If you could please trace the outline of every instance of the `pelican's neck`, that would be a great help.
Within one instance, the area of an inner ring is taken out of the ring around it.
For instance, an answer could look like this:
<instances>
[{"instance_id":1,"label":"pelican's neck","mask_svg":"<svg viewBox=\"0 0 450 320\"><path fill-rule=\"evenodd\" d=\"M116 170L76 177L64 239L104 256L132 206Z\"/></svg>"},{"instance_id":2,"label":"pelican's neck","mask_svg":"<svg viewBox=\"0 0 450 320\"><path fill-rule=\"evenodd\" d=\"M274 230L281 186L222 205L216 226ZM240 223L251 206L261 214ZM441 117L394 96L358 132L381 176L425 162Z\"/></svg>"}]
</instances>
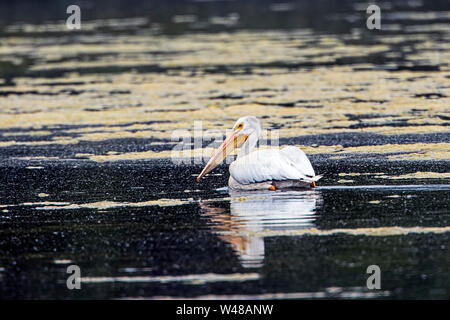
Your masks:
<instances>
[{"instance_id":1,"label":"pelican's neck","mask_svg":"<svg viewBox=\"0 0 450 320\"><path fill-rule=\"evenodd\" d=\"M258 141L258 133L257 131L253 131L248 137L248 138L245 143L241 147L237 157L238 158L248 155L256 146Z\"/></svg>"}]
</instances>

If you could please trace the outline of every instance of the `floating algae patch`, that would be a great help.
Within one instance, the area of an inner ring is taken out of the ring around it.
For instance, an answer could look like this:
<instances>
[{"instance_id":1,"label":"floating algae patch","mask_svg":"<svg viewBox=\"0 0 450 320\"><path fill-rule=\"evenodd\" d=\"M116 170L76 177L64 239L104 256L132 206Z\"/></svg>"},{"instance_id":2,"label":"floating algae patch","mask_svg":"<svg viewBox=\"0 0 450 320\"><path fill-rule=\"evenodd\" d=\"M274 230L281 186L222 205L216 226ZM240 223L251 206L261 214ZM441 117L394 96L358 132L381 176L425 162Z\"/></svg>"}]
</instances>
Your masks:
<instances>
[{"instance_id":1,"label":"floating algae patch","mask_svg":"<svg viewBox=\"0 0 450 320\"><path fill-rule=\"evenodd\" d=\"M68 264L72 263L72 260L66 259L56 259L52 262L55 264Z\"/></svg>"},{"instance_id":2,"label":"floating algae patch","mask_svg":"<svg viewBox=\"0 0 450 320\"><path fill-rule=\"evenodd\" d=\"M337 175L342 176L359 176L362 174L360 173L352 172L350 173L340 173Z\"/></svg>"},{"instance_id":3,"label":"floating algae patch","mask_svg":"<svg viewBox=\"0 0 450 320\"><path fill-rule=\"evenodd\" d=\"M377 176L381 175L384 175L384 173L377 172L375 173L366 173L350 172L348 173L342 172L337 175L341 177L349 176L354 177L354 176L371 175Z\"/></svg>"},{"instance_id":4,"label":"floating algae patch","mask_svg":"<svg viewBox=\"0 0 450 320\"><path fill-rule=\"evenodd\" d=\"M446 149L448 150L439 150L428 152L430 151L413 152L404 154L394 155L388 157L389 160L449 160L450 158L450 150Z\"/></svg>"},{"instance_id":5,"label":"floating algae patch","mask_svg":"<svg viewBox=\"0 0 450 320\"><path fill-rule=\"evenodd\" d=\"M48 140L38 141L14 141L0 142L0 147L22 146L24 145L31 146L42 146L56 144L60 144L65 145L78 143L79 141L74 139L66 138L63 139L55 141Z\"/></svg>"},{"instance_id":6,"label":"floating algae patch","mask_svg":"<svg viewBox=\"0 0 450 320\"><path fill-rule=\"evenodd\" d=\"M170 150L162 151L158 152L154 151L134 152L117 154L95 155L89 154L77 154L77 158L78 157L88 158L90 160L98 162L112 161L129 160L137 160L157 158L170 158L174 159L179 158L204 157L208 157L212 154L213 150L212 148L206 149L198 149L186 150L174 151Z\"/></svg>"},{"instance_id":7,"label":"floating algae patch","mask_svg":"<svg viewBox=\"0 0 450 320\"><path fill-rule=\"evenodd\" d=\"M436 154L443 153L448 153L448 159L450 159L450 143L413 143L411 144L390 144L371 146L366 146L350 147L344 148L343 153L382 153L415 152L419 151L424 152L431 152L435 151Z\"/></svg>"},{"instance_id":8,"label":"floating algae patch","mask_svg":"<svg viewBox=\"0 0 450 320\"><path fill-rule=\"evenodd\" d=\"M16 205L9 205L12 206L21 206L19 205L26 206L30 206L34 207L39 206L46 206L44 207L53 206L66 206L70 204L69 202L56 202L48 201L44 201L42 202L27 202Z\"/></svg>"},{"instance_id":9,"label":"floating algae patch","mask_svg":"<svg viewBox=\"0 0 450 320\"><path fill-rule=\"evenodd\" d=\"M438 173L440 172L414 172L416 173L412 173L395 176L395 175L389 176L391 175L383 175L375 176L375 178L386 179L396 180L409 179L450 179L450 172Z\"/></svg>"},{"instance_id":10,"label":"floating algae patch","mask_svg":"<svg viewBox=\"0 0 450 320\"><path fill-rule=\"evenodd\" d=\"M370 146L344 147L340 145L321 146L313 147L310 146L296 145L307 154L327 154L331 153L358 154L370 153L377 154L404 153L406 157L410 153L418 151L425 155L431 156L435 159L450 159L450 143L418 143L414 144L391 144ZM170 158L179 160L197 158L207 159L214 153L214 148L207 147L205 148L200 148L181 150L174 149L172 150L133 152L123 153L109 153L101 155L97 154L79 153L75 157L84 158L98 162L128 160L136 160L158 158ZM349 175L360 175L360 173L341 173L340 176ZM379 175L383 173L363 173L366 175ZM263 149L272 148L271 146L263 146L257 149ZM232 154L237 154L239 150L235 150Z\"/></svg>"},{"instance_id":11,"label":"floating algae patch","mask_svg":"<svg viewBox=\"0 0 450 320\"><path fill-rule=\"evenodd\" d=\"M89 203L57 205L47 205L40 207L35 208L38 210L58 210L63 209L67 210L80 209L96 209L100 210L107 209L122 207L136 207L157 206L164 207L171 206L175 206L182 205L194 202L193 198L187 199L166 199L162 199L140 202L125 202L103 201ZM41 204L47 204L45 203L38 203Z\"/></svg>"},{"instance_id":12,"label":"floating algae patch","mask_svg":"<svg viewBox=\"0 0 450 320\"><path fill-rule=\"evenodd\" d=\"M83 30L92 31L105 28L134 28L140 26L146 25L148 23L148 19L144 17L128 18L99 19L87 21L83 23ZM34 35L37 33L43 33L47 34L58 33L67 31L66 27L63 21L59 21L55 22L48 22L45 24L35 24L23 22L15 23L10 25L5 28L5 33L30 33Z\"/></svg>"},{"instance_id":13,"label":"floating algae patch","mask_svg":"<svg viewBox=\"0 0 450 320\"><path fill-rule=\"evenodd\" d=\"M357 236L375 236L379 237L392 236L398 236L412 234L440 234L450 232L450 226L444 227L399 227L393 226L395 227L362 228L346 229L342 229L320 230L316 228L312 228L308 229L280 231L276 230L266 230L259 232L251 232L250 235L254 236L263 237L286 236L329 236L339 234L343 234Z\"/></svg>"},{"instance_id":14,"label":"floating algae patch","mask_svg":"<svg viewBox=\"0 0 450 320\"><path fill-rule=\"evenodd\" d=\"M335 35L325 35L308 29L278 31L240 31L216 34L188 34L177 36L130 34L104 38L94 34L83 36L91 40L80 43L67 42L50 44L49 40L38 34L31 38L26 35L4 36L0 52L0 58L19 54L33 57L33 63L27 75L14 78L15 86L4 86L0 91L1 129L14 129L3 137L23 137L15 142L0 141L0 147L19 145L37 145L50 143L37 138L51 127L59 127L60 136L53 136L51 144L73 144L82 141L102 141L114 138L170 139L175 129L192 130L194 120L201 120L205 129L229 128L235 120L245 114L253 114L262 118L271 115L269 119L263 119L263 128L279 127L280 138L296 137L301 135L346 132L370 132L382 134L448 132L446 116L448 112L449 80L443 72L407 71L392 72L375 68L371 63L361 63L369 57L392 52L392 43L383 43L384 36L370 45L349 44ZM431 43L427 35L415 35L418 51L446 47L442 40ZM440 68L447 69L449 56L442 53ZM353 60L359 61L359 66L367 65L366 70L355 70L354 63L341 63ZM402 35L394 44L411 45ZM376 119L360 118L364 114L382 115ZM64 126L98 126L98 128L76 129ZM38 132L20 132L16 129L32 127ZM427 97L434 93L432 104ZM25 138L32 135L32 142ZM403 52L407 60L409 52Z\"/></svg>"},{"instance_id":15,"label":"floating algae patch","mask_svg":"<svg viewBox=\"0 0 450 320\"><path fill-rule=\"evenodd\" d=\"M238 282L259 280L261 276L257 273L244 273L222 274L215 274L209 273L207 274L179 275L180 276L130 276L108 277L82 277L80 282L87 283L97 283L120 282L148 282L167 283L180 282L192 285L201 285L213 282Z\"/></svg>"},{"instance_id":16,"label":"floating algae patch","mask_svg":"<svg viewBox=\"0 0 450 320\"><path fill-rule=\"evenodd\" d=\"M400 153L395 155L390 155L386 158L390 160L450 160L450 143L423 143L401 144L389 144L381 145L349 147L333 146L321 146L318 148L300 146L305 152L310 154L338 152L344 154L389 154Z\"/></svg>"},{"instance_id":17,"label":"floating algae patch","mask_svg":"<svg viewBox=\"0 0 450 320\"><path fill-rule=\"evenodd\" d=\"M16 159L23 160L47 160L49 161L54 160L58 160L61 158L57 157L53 157L39 156L29 156L25 157L16 157ZM44 167L38 167L40 166L35 167L31 166L33 167L29 167L27 168L36 169L41 169Z\"/></svg>"},{"instance_id":18,"label":"floating algae patch","mask_svg":"<svg viewBox=\"0 0 450 320\"><path fill-rule=\"evenodd\" d=\"M29 130L31 131L27 131L9 132L5 132L0 134L6 137L13 136L45 136L50 135L53 133L50 131L42 131L44 130L39 131L35 131Z\"/></svg>"}]
</instances>

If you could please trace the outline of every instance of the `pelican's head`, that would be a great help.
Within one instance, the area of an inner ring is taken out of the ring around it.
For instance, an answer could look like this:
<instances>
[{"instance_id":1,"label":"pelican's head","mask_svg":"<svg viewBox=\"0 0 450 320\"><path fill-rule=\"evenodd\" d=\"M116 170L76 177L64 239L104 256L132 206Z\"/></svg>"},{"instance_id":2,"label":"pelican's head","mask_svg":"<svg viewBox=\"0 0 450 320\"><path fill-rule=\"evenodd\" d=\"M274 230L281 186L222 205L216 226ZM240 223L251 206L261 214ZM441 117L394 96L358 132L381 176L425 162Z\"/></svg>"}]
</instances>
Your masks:
<instances>
[{"instance_id":1,"label":"pelican's head","mask_svg":"<svg viewBox=\"0 0 450 320\"><path fill-rule=\"evenodd\" d=\"M253 133L255 133L259 137L261 130L261 126L260 122L257 117L253 116L244 116L237 120L233 127L233 131L235 132L237 136L243 135L248 137L249 136Z\"/></svg>"},{"instance_id":2,"label":"pelican's head","mask_svg":"<svg viewBox=\"0 0 450 320\"><path fill-rule=\"evenodd\" d=\"M256 142L261 132L261 125L259 120L254 116L244 116L237 120L232 129L231 133L216 151L197 178L197 182L205 175L211 171L216 167L233 151L245 142L251 136L255 137L255 142Z\"/></svg>"}]
</instances>

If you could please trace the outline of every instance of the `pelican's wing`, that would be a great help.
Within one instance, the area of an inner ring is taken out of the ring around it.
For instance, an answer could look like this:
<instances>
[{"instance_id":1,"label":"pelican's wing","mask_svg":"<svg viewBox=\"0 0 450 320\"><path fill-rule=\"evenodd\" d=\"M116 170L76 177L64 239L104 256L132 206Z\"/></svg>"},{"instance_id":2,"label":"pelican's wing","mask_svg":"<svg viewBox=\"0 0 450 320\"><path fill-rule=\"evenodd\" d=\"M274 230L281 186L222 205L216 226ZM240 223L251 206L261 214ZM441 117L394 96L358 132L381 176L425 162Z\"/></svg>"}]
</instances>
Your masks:
<instances>
[{"instance_id":1,"label":"pelican's wing","mask_svg":"<svg viewBox=\"0 0 450 320\"><path fill-rule=\"evenodd\" d=\"M315 172L307 156L306 155L300 148L292 146L287 146L282 149L281 148L281 153L291 160L296 168L303 174L307 176L313 177L315 176Z\"/></svg>"},{"instance_id":2,"label":"pelican's wing","mask_svg":"<svg viewBox=\"0 0 450 320\"><path fill-rule=\"evenodd\" d=\"M319 180L319 176L316 177L313 169L307 157L300 149L293 147L287 147L281 150L274 149L257 150L241 158L239 158L230 165L230 174L235 180L241 184L248 184L267 181L278 180L299 180L309 182Z\"/></svg>"}]
</instances>

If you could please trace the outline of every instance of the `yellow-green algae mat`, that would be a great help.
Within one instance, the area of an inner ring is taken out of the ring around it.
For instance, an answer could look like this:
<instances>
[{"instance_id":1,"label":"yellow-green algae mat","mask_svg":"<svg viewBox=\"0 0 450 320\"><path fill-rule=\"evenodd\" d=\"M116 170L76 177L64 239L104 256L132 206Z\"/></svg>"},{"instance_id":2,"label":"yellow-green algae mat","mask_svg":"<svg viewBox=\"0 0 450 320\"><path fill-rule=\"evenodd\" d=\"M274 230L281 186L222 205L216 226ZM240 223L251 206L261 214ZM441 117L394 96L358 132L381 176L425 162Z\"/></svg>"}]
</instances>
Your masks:
<instances>
[{"instance_id":1,"label":"yellow-green algae mat","mask_svg":"<svg viewBox=\"0 0 450 320\"><path fill-rule=\"evenodd\" d=\"M152 149L143 151L90 153L77 153L74 158L106 161L172 157L170 145L175 145L176 129L193 131L194 121L202 121L202 130L215 129L225 132L239 117L249 114L261 117L264 128L276 130L280 139L308 135L344 133L374 133L383 135L449 133L450 79L448 75L450 59L449 41L431 41L426 33L420 30L414 33L414 52L406 56L411 65L426 61L439 67L439 71L397 71L381 70L368 63L357 63L350 65L327 65L334 61L347 58L360 59L371 54L388 53L393 45L407 40L401 36L379 37L377 44L364 46L347 44L344 40L358 41L366 35L356 30L345 38L317 33L309 29L282 31L242 31L214 34L186 34L178 36L154 35L119 35L106 39L94 34L84 36L90 41L61 44L57 41L57 28L46 28L36 36L28 36L27 31L41 30L36 26L8 36L8 32L18 31L13 28L7 29L0 45L0 59L20 64L24 57L32 57L34 62L29 71L35 74L46 71L56 71L63 74L55 77L17 76L14 80L15 86L1 86L0 113L0 148L8 147L64 145L68 148L80 142L99 142L110 139L132 138L152 141L153 146L163 142L166 146L162 153ZM450 145L448 141L433 143L411 143L344 147L340 144L303 147L307 153L402 153L392 156L392 160L450 160ZM133 67L155 64L165 72L134 72ZM206 148L182 153L180 157L199 156L208 157L212 151ZM91 68L109 68L124 67L122 72L85 72ZM207 72L216 66L228 66L233 72ZM316 66L309 68L289 68L289 64L308 63ZM436 23L435 27L448 39L450 30ZM94 55L95 59L85 61L77 58L79 54Z\"/></svg>"}]
</instances>

